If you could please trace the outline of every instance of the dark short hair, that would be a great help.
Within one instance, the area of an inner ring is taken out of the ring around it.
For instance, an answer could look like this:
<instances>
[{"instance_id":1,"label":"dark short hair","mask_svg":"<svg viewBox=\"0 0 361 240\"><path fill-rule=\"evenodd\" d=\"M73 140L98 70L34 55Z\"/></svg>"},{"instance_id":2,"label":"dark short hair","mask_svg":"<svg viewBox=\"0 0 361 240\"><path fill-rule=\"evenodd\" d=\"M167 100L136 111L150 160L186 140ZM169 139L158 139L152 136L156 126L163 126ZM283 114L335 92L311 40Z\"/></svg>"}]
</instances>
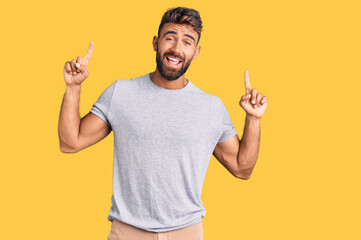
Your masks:
<instances>
[{"instance_id":1,"label":"dark short hair","mask_svg":"<svg viewBox=\"0 0 361 240\"><path fill-rule=\"evenodd\" d=\"M158 36L159 36L164 24L166 23L185 24L190 26L198 33L198 37L197 46L200 39L203 26L202 25L202 21L198 11L194 9L183 7L178 7L174 8L169 8L164 14L158 29Z\"/></svg>"}]
</instances>

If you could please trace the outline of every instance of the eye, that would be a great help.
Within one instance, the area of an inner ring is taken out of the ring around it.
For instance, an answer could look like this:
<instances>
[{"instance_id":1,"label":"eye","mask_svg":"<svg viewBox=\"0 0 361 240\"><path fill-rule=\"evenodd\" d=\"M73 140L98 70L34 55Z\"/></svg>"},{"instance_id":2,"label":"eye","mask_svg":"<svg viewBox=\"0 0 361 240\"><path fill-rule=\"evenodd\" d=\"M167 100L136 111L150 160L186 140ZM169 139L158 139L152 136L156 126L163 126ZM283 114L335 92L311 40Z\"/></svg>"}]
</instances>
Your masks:
<instances>
[{"instance_id":1,"label":"eye","mask_svg":"<svg viewBox=\"0 0 361 240\"><path fill-rule=\"evenodd\" d=\"M166 40L174 40L171 38L166 38Z\"/></svg>"},{"instance_id":2,"label":"eye","mask_svg":"<svg viewBox=\"0 0 361 240\"><path fill-rule=\"evenodd\" d=\"M192 44L188 41L186 41L186 44L190 45Z\"/></svg>"}]
</instances>

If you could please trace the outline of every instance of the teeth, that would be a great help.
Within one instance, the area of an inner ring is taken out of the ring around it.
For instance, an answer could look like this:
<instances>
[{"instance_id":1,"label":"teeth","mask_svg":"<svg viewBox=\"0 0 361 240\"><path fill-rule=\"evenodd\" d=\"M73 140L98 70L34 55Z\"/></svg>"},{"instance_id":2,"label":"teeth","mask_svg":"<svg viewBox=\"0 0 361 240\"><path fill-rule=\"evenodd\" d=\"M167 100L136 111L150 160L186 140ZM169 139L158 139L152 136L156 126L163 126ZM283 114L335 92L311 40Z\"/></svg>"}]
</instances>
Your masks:
<instances>
[{"instance_id":1,"label":"teeth","mask_svg":"<svg viewBox=\"0 0 361 240\"><path fill-rule=\"evenodd\" d=\"M179 62L179 60L172 58L169 57L167 58L173 61Z\"/></svg>"}]
</instances>

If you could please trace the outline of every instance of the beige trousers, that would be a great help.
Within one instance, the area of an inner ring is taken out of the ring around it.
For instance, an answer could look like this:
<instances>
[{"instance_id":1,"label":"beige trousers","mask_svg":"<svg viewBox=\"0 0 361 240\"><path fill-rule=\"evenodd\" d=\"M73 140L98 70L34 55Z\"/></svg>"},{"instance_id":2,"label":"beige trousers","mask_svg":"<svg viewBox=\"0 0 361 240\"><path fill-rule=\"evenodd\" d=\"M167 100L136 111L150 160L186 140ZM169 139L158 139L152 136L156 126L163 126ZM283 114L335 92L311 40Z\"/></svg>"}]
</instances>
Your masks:
<instances>
[{"instance_id":1,"label":"beige trousers","mask_svg":"<svg viewBox=\"0 0 361 240\"><path fill-rule=\"evenodd\" d=\"M200 222L191 226L175 230L164 232L159 233L146 231L127 224L123 222L113 219L110 232L107 239L110 240L203 240L203 224L204 223Z\"/></svg>"}]
</instances>

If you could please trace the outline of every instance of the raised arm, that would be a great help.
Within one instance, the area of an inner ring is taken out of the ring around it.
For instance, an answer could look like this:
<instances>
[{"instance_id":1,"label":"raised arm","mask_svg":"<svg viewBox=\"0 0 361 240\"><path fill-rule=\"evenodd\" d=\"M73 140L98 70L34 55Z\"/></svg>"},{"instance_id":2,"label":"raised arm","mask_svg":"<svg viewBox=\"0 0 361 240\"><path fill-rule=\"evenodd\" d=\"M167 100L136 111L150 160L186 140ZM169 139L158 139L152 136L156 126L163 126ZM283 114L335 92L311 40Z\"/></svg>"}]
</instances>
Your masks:
<instances>
[{"instance_id":1,"label":"raised arm","mask_svg":"<svg viewBox=\"0 0 361 240\"><path fill-rule=\"evenodd\" d=\"M241 99L239 103L242 108L246 111L246 120L243 135L241 140L239 140L238 135L234 136L227 140L216 145L213 154L220 163L233 175L238 178L246 180L250 178L258 156L260 141L260 120L264 113L267 106L267 97L262 95L261 93L257 93L257 89L251 87L248 75L248 71L245 71L245 82L246 94Z\"/></svg>"},{"instance_id":2,"label":"raised arm","mask_svg":"<svg viewBox=\"0 0 361 240\"><path fill-rule=\"evenodd\" d=\"M64 95L61 107L59 119L58 130L60 150L65 153L75 153L98 142L107 136L111 131L111 127L96 115L89 113L81 119L79 112L79 104L81 84L89 75L87 68L91 55L92 55L94 43L91 41L86 55L84 59L79 55L76 60L66 62L64 68L64 78L66 85L66 91Z\"/></svg>"}]
</instances>

